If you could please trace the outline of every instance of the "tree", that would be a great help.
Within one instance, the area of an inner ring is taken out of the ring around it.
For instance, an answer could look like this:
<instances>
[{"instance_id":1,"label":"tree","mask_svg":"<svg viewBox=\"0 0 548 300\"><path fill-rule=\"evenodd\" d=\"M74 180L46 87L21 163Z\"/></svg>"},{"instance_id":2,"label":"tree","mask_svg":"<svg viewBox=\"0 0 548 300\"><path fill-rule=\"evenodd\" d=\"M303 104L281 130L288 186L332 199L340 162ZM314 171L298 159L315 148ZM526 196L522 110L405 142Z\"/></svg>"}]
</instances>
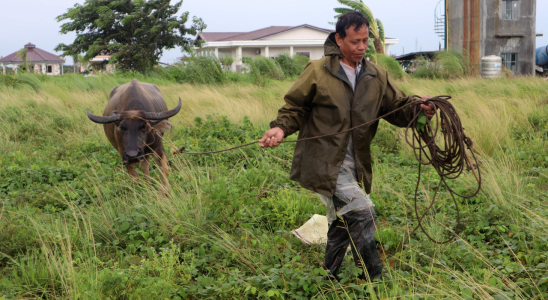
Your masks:
<instances>
[{"instance_id":1,"label":"tree","mask_svg":"<svg viewBox=\"0 0 548 300\"><path fill-rule=\"evenodd\" d=\"M77 36L71 45L58 44L54 51L63 51L63 56L72 56L85 53L85 59L90 60L102 51L109 51L113 53L110 59L112 63L116 63L118 68L122 70L144 72L150 69L158 63L164 49L172 49L176 47L181 47L186 51L198 44L196 37L206 26L201 18L193 17L192 26L186 26L190 14L184 11L178 19L176 15L182 4L182 0L170 6L170 0L88 0L83 4L76 4L65 13L56 18L58 22L71 20L61 25L61 33L75 32Z\"/></svg>"},{"instance_id":2,"label":"tree","mask_svg":"<svg viewBox=\"0 0 548 300\"><path fill-rule=\"evenodd\" d=\"M82 66L87 69L87 64L90 60L91 59L86 57L79 54L76 54L72 55L72 60L74 60L73 66L74 74L80 74L81 70L82 70Z\"/></svg>"},{"instance_id":3,"label":"tree","mask_svg":"<svg viewBox=\"0 0 548 300\"><path fill-rule=\"evenodd\" d=\"M384 26L380 20L375 18L370 8L364 4L362 0L338 0L338 2L342 4L351 7L349 8L334 8L335 13L339 13L334 17L337 18L343 14L350 12L356 11L360 12L368 19L370 24L369 31L370 37L374 42L372 45L370 42L368 51L373 51L377 53L384 54L384 41L385 43Z\"/></svg>"},{"instance_id":4,"label":"tree","mask_svg":"<svg viewBox=\"0 0 548 300\"><path fill-rule=\"evenodd\" d=\"M27 56L28 49L26 48L25 48L16 52L18 57L22 60L22 68L24 71L29 72Z\"/></svg>"}]
</instances>

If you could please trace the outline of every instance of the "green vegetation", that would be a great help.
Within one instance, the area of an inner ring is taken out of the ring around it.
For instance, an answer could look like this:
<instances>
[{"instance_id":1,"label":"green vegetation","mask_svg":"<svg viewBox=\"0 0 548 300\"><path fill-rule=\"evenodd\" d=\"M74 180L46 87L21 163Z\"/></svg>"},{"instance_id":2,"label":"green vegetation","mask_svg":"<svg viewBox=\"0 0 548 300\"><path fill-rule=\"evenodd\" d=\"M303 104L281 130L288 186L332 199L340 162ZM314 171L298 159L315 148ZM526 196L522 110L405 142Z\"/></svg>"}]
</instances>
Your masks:
<instances>
[{"instance_id":1,"label":"green vegetation","mask_svg":"<svg viewBox=\"0 0 548 300\"><path fill-rule=\"evenodd\" d=\"M436 78L443 79L447 79L462 78L473 74L470 63L467 56L458 51L452 50L441 51L436 54L433 61L427 59L423 57L418 58L417 69L413 74L414 77L421 78L428 78L432 79Z\"/></svg>"},{"instance_id":2,"label":"green vegetation","mask_svg":"<svg viewBox=\"0 0 548 300\"><path fill-rule=\"evenodd\" d=\"M244 83L253 83L263 87L277 80L285 80L297 77L301 73L309 59L305 56L297 55L290 57L286 55L280 55L275 61L263 57L253 58L244 58L244 73L236 73L223 66L231 62L226 59L217 59L211 56L196 56L169 67L157 67L144 74L133 72L124 72L113 75L101 74L99 78L85 78L81 75L68 74L58 78L44 75L28 74L21 72L13 75L5 74L0 74L0 86L15 87L31 87L37 91L41 89L42 82L54 82L58 85L64 85L67 89L80 88L86 90L111 86L128 81L134 78L151 82L161 85L179 83L211 84Z\"/></svg>"},{"instance_id":3,"label":"green vegetation","mask_svg":"<svg viewBox=\"0 0 548 300\"><path fill-rule=\"evenodd\" d=\"M400 64L394 57L385 55L383 54L374 54L373 57L376 64L386 69L391 78L400 79L404 78L407 75Z\"/></svg>"},{"instance_id":4,"label":"green vegetation","mask_svg":"<svg viewBox=\"0 0 548 300\"><path fill-rule=\"evenodd\" d=\"M189 151L213 150L257 140L268 126L292 82L272 80L262 87L245 80L213 85L177 84L175 79L163 75L169 68L148 75L126 74L88 78L80 76L34 77L40 82L37 89L28 83L6 84L22 77L4 75L0 84L0 200L0 299L17 299L361 299L368 292L376 299L548 299L548 156L545 151L548 138L548 87L542 79L457 79L450 81L406 78L395 83L409 94L451 95L468 135L474 140L474 150L479 156L484 179L482 193L473 199L459 200L464 228L456 242L443 246L435 245L421 233L414 234L402 252L384 259L384 281L372 284L358 282L350 254L344 262L340 283L325 280L321 269L323 246L305 246L290 233L316 213L326 213L318 197L287 179L294 145L287 144L269 151L252 146L227 153L205 156L169 155L172 192L167 198L160 195L158 168L151 166L152 181L133 185L122 165L120 158L104 136L102 127L89 121L84 113L88 107L98 115L104 108L111 88L133 78L159 84L169 108L174 107L179 96L184 100L181 112L172 120L174 128L165 138L177 146L186 145ZM372 195L379 218L378 239L390 255L415 223L412 197L417 176L417 163L403 140L403 131L382 122L373 146L374 180ZM454 228L456 211L445 189L440 192L435 210L424 222L429 233L440 239L444 227ZM419 207L424 209L438 178L428 166L423 174ZM469 172L450 185L460 192L469 192L474 186L473 175Z\"/></svg>"},{"instance_id":5,"label":"green vegetation","mask_svg":"<svg viewBox=\"0 0 548 300\"><path fill-rule=\"evenodd\" d=\"M113 53L108 63L115 63L120 70L144 72L151 70L159 61L164 49L171 49L179 47L188 52L195 46L199 45L197 40L188 36L196 37L206 26L201 18L193 17L191 27L186 24L189 19L189 12L183 12L180 17L175 16L181 7L183 0L170 5L171 0L124 0L116 1L88 0L83 4L76 4L65 13L57 17L58 22L69 21L62 24L60 31L63 35L73 31L77 36L71 45L59 44L54 51L62 51L64 56L76 57L85 52L85 59L89 60L104 51Z\"/></svg>"}]
</instances>

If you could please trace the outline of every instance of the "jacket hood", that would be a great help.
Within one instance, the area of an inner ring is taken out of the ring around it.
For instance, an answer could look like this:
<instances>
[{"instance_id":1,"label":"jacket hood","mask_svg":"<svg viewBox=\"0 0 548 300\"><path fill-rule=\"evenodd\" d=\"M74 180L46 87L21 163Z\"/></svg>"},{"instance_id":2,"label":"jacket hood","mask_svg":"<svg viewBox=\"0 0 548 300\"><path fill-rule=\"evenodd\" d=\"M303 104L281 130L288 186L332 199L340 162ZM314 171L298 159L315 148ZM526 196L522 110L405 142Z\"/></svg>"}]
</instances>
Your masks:
<instances>
[{"instance_id":1,"label":"jacket hood","mask_svg":"<svg viewBox=\"0 0 548 300\"><path fill-rule=\"evenodd\" d=\"M342 52L341 52L339 47L336 42L335 36L336 32L331 32L333 33L330 33L324 44L324 55L327 56L338 56L343 57Z\"/></svg>"}]
</instances>

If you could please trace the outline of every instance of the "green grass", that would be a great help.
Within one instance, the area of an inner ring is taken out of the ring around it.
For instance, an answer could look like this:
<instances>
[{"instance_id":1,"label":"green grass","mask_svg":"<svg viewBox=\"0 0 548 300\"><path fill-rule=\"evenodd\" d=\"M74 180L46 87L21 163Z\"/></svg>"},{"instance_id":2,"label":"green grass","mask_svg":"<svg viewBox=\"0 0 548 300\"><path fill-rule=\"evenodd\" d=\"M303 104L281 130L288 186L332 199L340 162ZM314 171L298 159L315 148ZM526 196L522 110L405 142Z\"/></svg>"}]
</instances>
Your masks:
<instances>
[{"instance_id":1,"label":"green grass","mask_svg":"<svg viewBox=\"0 0 548 300\"><path fill-rule=\"evenodd\" d=\"M409 94L450 95L479 156L484 185L478 197L459 201L465 229L453 244L442 246L431 243L422 232L414 234L403 251L384 260L384 279L374 292L372 283L360 283L350 254L343 264L340 284L322 279L323 246L305 246L290 233L315 214L326 214L319 197L288 180L293 148L290 143L268 151L253 146L226 153L206 156L169 155L172 192L168 197L161 196L158 169L151 165L152 182L131 183L118 155L106 139L101 126L89 121L84 114L88 106L96 115L102 113L112 87L134 78L159 85L170 109L181 96L184 108L171 120L175 126L165 137L176 146L186 145L189 151L208 151L257 140L272 120L292 82L272 80L261 87L248 81L217 84L180 84L164 76L129 74L91 78L78 76L38 77L38 83L0 84L0 185L0 298L11 299L255 299L364 299L364 289L376 295L371 299L548 299L548 155L545 150L548 137L548 87L543 80L530 78L486 80L471 79L437 80L406 78L395 83ZM413 155L403 139L403 131L382 122L373 146L374 178L372 196L379 219L378 237L388 254L392 254L416 222L412 201L418 169ZM454 229L456 211L446 190L442 190L433 212L425 221L428 232L438 238L444 237L443 228ZM428 166L423 173L419 206L423 209L438 177ZM469 172L450 184L459 192L470 192L474 187L473 175Z\"/></svg>"}]
</instances>

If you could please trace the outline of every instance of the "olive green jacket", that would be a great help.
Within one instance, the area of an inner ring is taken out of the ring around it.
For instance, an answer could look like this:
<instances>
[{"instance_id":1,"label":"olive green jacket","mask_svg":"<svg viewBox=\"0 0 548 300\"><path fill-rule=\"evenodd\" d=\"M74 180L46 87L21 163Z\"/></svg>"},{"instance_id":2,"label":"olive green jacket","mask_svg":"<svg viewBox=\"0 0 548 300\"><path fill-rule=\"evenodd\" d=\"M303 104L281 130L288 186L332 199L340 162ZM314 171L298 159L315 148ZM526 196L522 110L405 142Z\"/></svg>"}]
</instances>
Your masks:
<instances>
[{"instance_id":1,"label":"olive green jacket","mask_svg":"<svg viewBox=\"0 0 548 300\"><path fill-rule=\"evenodd\" d=\"M342 55L332 33L326 41L324 47L325 57L308 63L304 71L284 97L285 105L279 109L277 119L270 123L270 127L280 127L284 132L286 137L299 130L299 139L339 132L370 121L407 103L411 99L392 83L385 70L370 62L363 60L361 70L356 81L355 92L353 91L344 71L340 65L339 59ZM371 125L362 127L348 133L316 139L298 142L295 149L290 178L298 182L305 188L327 196L333 196L340 168L343 162L350 135L353 134L354 149L358 180L369 194L371 190L372 176L371 154L370 145L376 133L378 121ZM412 118L412 108L410 107L399 111L385 118L390 123L400 127L406 127Z\"/></svg>"}]
</instances>

